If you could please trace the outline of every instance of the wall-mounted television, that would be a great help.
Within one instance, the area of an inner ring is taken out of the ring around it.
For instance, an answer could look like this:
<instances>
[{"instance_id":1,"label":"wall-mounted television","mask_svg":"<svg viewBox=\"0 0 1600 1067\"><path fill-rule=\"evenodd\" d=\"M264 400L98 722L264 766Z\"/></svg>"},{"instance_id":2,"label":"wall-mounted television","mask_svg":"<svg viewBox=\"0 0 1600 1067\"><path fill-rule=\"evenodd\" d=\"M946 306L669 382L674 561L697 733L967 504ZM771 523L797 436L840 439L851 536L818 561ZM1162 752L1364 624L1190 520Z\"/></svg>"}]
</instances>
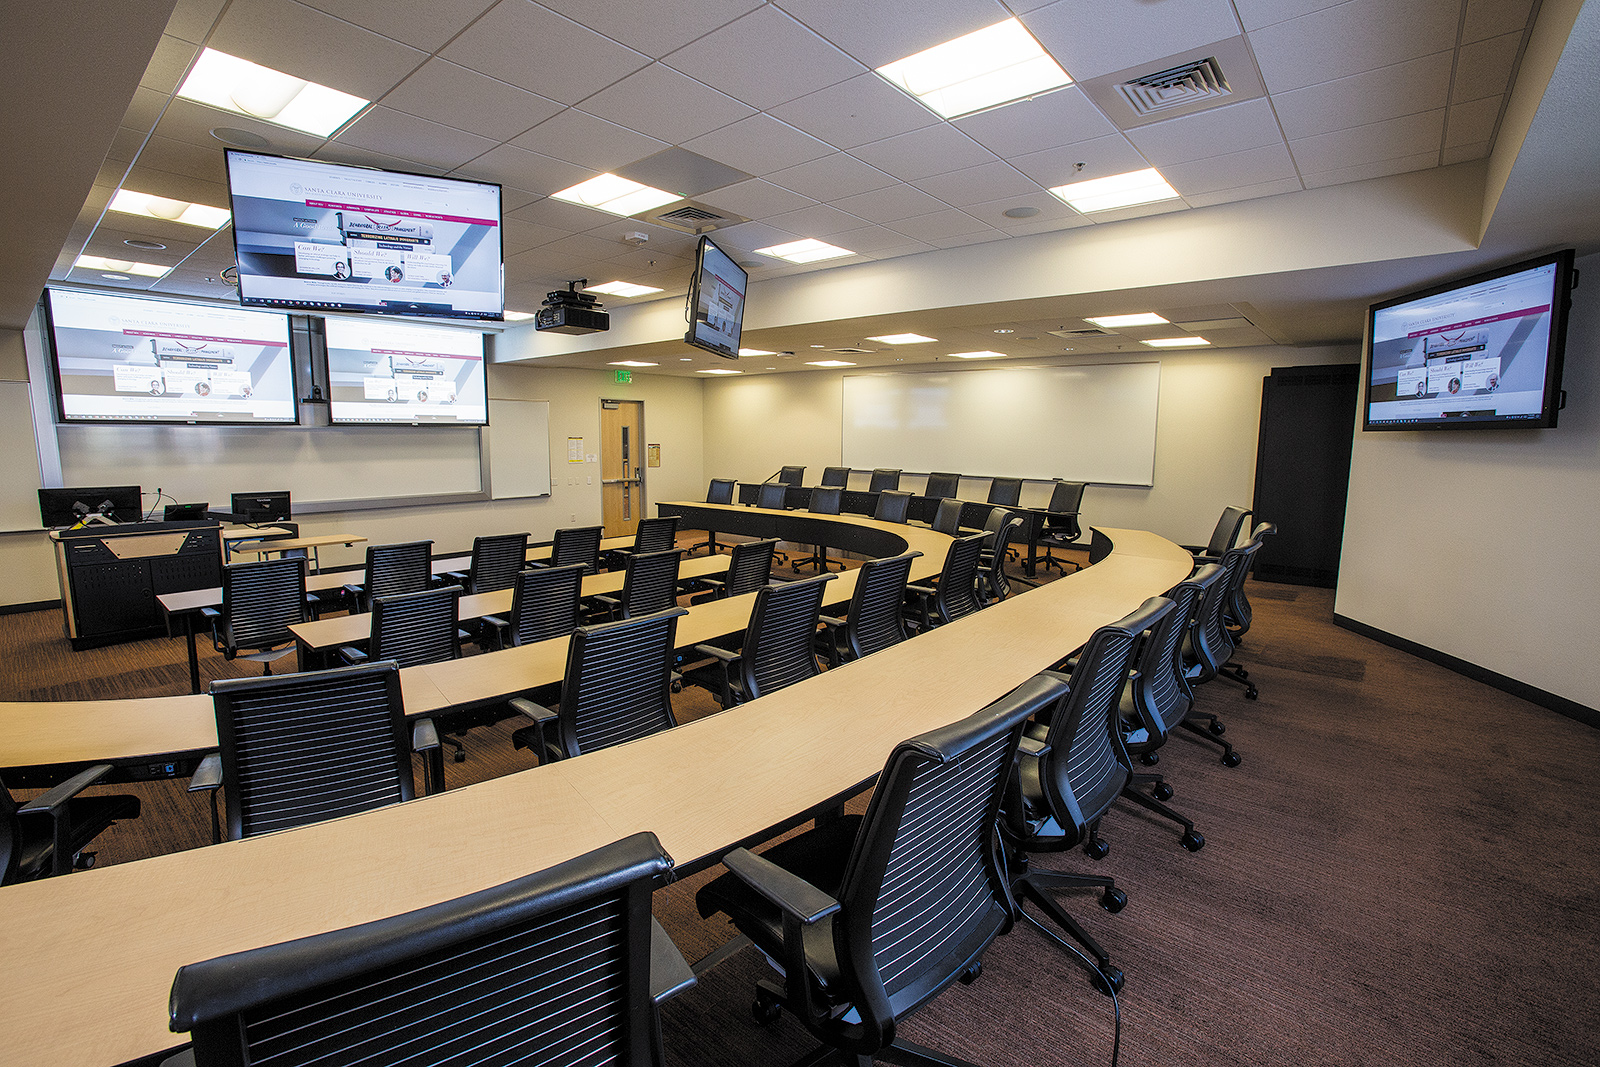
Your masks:
<instances>
[{"instance_id":1,"label":"wall-mounted television","mask_svg":"<svg viewBox=\"0 0 1600 1067\"><path fill-rule=\"evenodd\" d=\"M1576 282L1573 250L1569 249L1398 297L1370 306L1368 328L1364 430L1405 430L1499 426L1554 428L1564 395L1560 387L1570 293Z\"/></svg>"},{"instance_id":2,"label":"wall-mounted television","mask_svg":"<svg viewBox=\"0 0 1600 1067\"><path fill-rule=\"evenodd\" d=\"M88 516L97 515L118 523L136 523L143 520L141 486L113 486L109 487L84 487L42 488L38 490L42 526L53 529L74 526Z\"/></svg>"},{"instance_id":3,"label":"wall-mounted television","mask_svg":"<svg viewBox=\"0 0 1600 1067\"><path fill-rule=\"evenodd\" d=\"M226 154L240 297L244 305L316 311L344 311L465 319L502 319L504 310L502 248L501 188L498 184L420 175L229 150Z\"/></svg>"},{"instance_id":4,"label":"wall-mounted television","mask_svg":"<svg viewBox=\"0 0 1600 1067\"><path fill-rule=\"evenodd\" d=\"M45 304L52 342L58 418L64 422L295 423L297 412L287 316L216 304L195 304L124 297L95 292L49 289Z\"/></svg>"},{"instance_id":5,"label":"wall-mounted television","mask_svg":"<svg viewBox=\"0 0 1600 1067\"><path fill-rule=\"evenodd\" d=\"M335 424L482 425L488 422L484 334L466 329L357 318L330 317L325 320L331 422Z\"/></svg>"},{"instance_id":6,"label":"wall-mounted television","mask_svg":"<svg viewBox=\"0 0 1600 1067\"><path fill-rule=\"evenodd\" d=\"M737 359L741 339L743 315L748 274L707 237L701 236L697 252L695 267L688 295L688 311L691 327L684 339L686 343L731 359Z\"/></svg>"}]
</instances>

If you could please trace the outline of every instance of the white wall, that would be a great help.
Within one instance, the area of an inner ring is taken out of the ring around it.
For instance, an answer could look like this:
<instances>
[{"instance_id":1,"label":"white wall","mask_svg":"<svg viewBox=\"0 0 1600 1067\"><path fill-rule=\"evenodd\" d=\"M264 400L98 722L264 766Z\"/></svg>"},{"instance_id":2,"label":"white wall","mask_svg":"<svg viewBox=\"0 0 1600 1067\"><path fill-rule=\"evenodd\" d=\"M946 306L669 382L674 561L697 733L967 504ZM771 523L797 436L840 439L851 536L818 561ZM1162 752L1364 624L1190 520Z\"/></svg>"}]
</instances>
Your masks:
<instances>
[{"instance_id":1,"label":"white wall","mask_svg":"<svg viewBox=\"0 0 1600 1067\"><path fill-rule=\"evenodd\" d=\"M1086 492L1082 511L1086 524L1150 529L1183 543L1205 543L1223 506L1232 503L1249 504L1252 499L1262 380L1274 367L1355 362L1360 355L1354 346L1308 348L1266 347L1163 355L1154 485L1149 488L1091 486ZM760 481L785 464L806 464L808 483L816 483L824 466L840 464L842 441L842 371L726 378L705 383L705 447L707 476ZM1024 505L1043 505L1049 487L1038 483L1024 489ZM1125 357L1097 356L1079 362L1150 361L1148 352ZM986 492L986 486L975 484L963 492ZM1004 432L1003 416L997 416L996 432Z\"/></svg>"},{"instance_id":2,"label":"white wall","mask_svg":"<svg viewBox=\"0 0 1600 1067\"><path fill-rule=\"evenodd\" d=\"M1336 606L1339 614L1595 709L1600 707L1600 658L1592 653L1600 623L1600 592L1596 555L1600 511L1600 302L1592 279L1600 278L1600 255L1578 260L1586 284L1575 291L1563 377L1570 400L1555 429L1356 433Z\"/></svg>"}]
</instances>

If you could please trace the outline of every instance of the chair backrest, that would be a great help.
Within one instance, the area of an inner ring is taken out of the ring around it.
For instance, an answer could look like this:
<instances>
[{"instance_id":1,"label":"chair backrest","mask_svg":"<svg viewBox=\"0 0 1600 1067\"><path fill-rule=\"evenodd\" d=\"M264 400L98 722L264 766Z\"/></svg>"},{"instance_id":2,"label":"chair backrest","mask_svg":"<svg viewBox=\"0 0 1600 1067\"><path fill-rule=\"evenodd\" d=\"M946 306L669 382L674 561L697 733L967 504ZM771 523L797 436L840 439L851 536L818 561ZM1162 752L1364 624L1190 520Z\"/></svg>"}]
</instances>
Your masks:
<instances>
[{"instance_id":1,"label":"chair backrest","mask_svg":"<svg viewBox=\"0 0 1600 1067\"><path fill-rule=\"evenodd\" d=\"M1004 507L995 507L990 509L982 530L992 539L1012 518L1017 517Z\"/></svg>"},{"instance_id":2,"label":"chair backrest","mask_svg":"<svg viewBox=\"0 0 1600 1067\"><path fill-rule=\"evenodd\" d=\"M1175 606L1141 643L1127 689L1121 701L1121 714L1124 719L1135 719L1148 733L1151 743L1158 744L1187 716L1193 705L1193 692L1185 675L1182 654L1184 638L1193 622L1202 591L1201 585L1192 578L1180 583L1164 594Z\"/></svg>"},{"instance_id":3,"label":"chair backrest","mask_svg":"<svg viewBox=\"0 0 1600 1067\"><path fill-rule=\"evenodd\" d=\"M847 614L846 639L853 658L861 658L905 640L907 635L902 609L911 561L922 553L914 551L897 556L865 561L859 570L856 585Z\"/></svg>"},{"instance_id":4,"label":"chair backrest","mask_svg":"<svg viewBox=\"0 0 1600 1067\"><path fill-rule=\"evenodd\" d=\"M756 507L777 510L781 510L785 508L787 493L787 486L780 482L767 482L759 484Z\"/></svg>"},{"instance_id":5,"label":"chair backrest","mask_svg":"<svg viewBox=\"0 0 1600 1067\"><path fill-rule=\"evenodd\" d=\"M874 518L883 521L899 523L906 523L910 503L913 495L912 493L890 489L879 492Z\"/></svg>"},{"instance_id":6,"label":"chair backrest","mask_svg":"<svg viewBox=\"0 0 1600 1067\"><path fill-rule=\"evenodd\" d=\"M566 756L573 757L646 736L676 725L670 706L671 673L677 620L687 609L676 609L595 626L578 628L571 637L559 711L559 735Z\"/></svg>"},{"instance_id":7,"label":"chair backrest","mask_svg":"<svg viewBox=\"0 0 1600 1067\"><path fill-rule=\"evenodd\" d=\"M669 550L675 547L679 517L674 515L640 519L637 527L634 547L632 551L636 553L648 553Z\"/></svg>"},{"instance_id":8,"label":"chair backrest","mask_svg":"<svg viewBox=\"0 0 1600 1067\"><path fill-rule=\"evenodd\" d=\"M287 627L308 620L305 574L306 562L303 558L278 558L225 565L222 576L223 642L229 651L269 648L294 640Z\"/></svg>"},{"instance_id":9,"label":"chair backrest","mask_svg":"<svg viewBox=\"0 0 1600 1067\"><path fill-rule=\"evenodd\" d=\"M747 700L752 700L818 674L820 670L814 644L826 582L838 576L829 573L802 581L764 585L757 591L756 599L740 650L740 682Z\"/></svg>"},{"instance_id":10,"label":"chair backrest","mask_svg":"<svg viewBox=\"0 0 1600 1067\"><path fill-rule=\"evenodd\" d=\"M1075 542L1081 535L1079 516L1086 483L1056 480L1047 510L1046 528L1052 534Z\"/></svg>"},{"instance_id":11,"label":"chair backrest","mask_svg":"<svg viewBox=\"0 0 1600 1067\"><path fill-rule=\"evenodd\" d=\"M427 589L431 581L431 540L369 546L366 553L366 570L364 584L364 607L369 608L373 598L416 592Z\"/></svg>"},{"instance_id":12,"label":"chair backrest","mask_svg":"<svg viewBox=\"0 0 1600 1067\"><path fill-rule=\"evenodd\" d=\"M850 472L850 468L844 467L825 467L820 484L826 487L837 487L842 488L847 485Z\"/></svg>"},{"instance_id":13,"label":"chair backrest","mask_svg":"<svg viewBox=\"0 0 1600 1067\"><path fill-rule=\"evenodd\" d=\"M731 551L725 585L726 595L732 597L755 591L767 585L770 579L773 560L778 542L777 538L738 543Z\"/></svg>"},{"instance_id":14,"label":"chair backrest","mask_svg":"<svg viewBox=\"0 0 1600 1067\"><path fill-rule=\"evenodd\" d=\"M706 503L723 504L733 504L736 487L736 481L732 479L711 479L706 499Z\"/></svg>"},{"instance_id":15,"label":"chair backrest","mask_svg":"<svg viewBox=\"0 0 1600 1067\"><path fill-rule=\"evenodd\" d=\"M931 527L936 531L953 537L958 535L960 528L960 521L963 510L963 503L958 499L948 496L940 499Z\"/></svg>"},{"instance_id":16,"label":"chair backrest","mask_svg":"<svg viewBox=\"0 0 1600 1067\"><path fill-rule=\"evenodd\" d=\"M596 574L598 569L599 549L603 534L603 526L558 529L554 532L549 564L553 568L576 564L584 566L587 574Z\"/></svg>"},{"instance_id":17,"label":"chair backrest","mask_svg":"<svg viewBox=\"0 0 1600 1067\"><path fill-rule=\"evenodd\" d=\"M1005 572L1006 553L1008 545L1021 529L1025 522L1019 517L1014 516L1007 520L995 536L989 561L987 578L990 591L997 600L1004 600L1009 595L1009 577Z\"/></svg>"},{"instance_id":18,"label":"chair backrest","mask_svg":"<svg viewBox=\"0 0 1600 1067\"><path fill-rule=\"evenodd\" d=\"M928 497L941 498L951 498L959 496L959 484L961 477L959 473L933 472L928 477L923 495Z\"/></svg>"},{"instance_id":19,"label":"chair backrest","mask_svg":"<svg viewBox=\"0 0 1600 1067\"><path fill-rule=\"evenodd\" d=\"M949 622L973 613L980 609L976 588L980 558L988 538L980 533L954 539L950 544L937 584L933 607L942 622Z\"/></svg>"},{"instance_id":20,"label":"chair backrest","mask_svg":"<svg viewBox=\"0 0 1600 1067\"><path fill-rule=\"evenodd\" d=\"M622 598L624 619L653 614L674 607L676 603L678 573L683 550L674 548L663 551L628 554L626 562Z\"/></svg>"},{"instance_id":21,"label":"chair backrest","mask_svg":"<svg viewBox=\"0 0 1600 1067\"><path fill-rule=\"evenodd\" d=\"M1253 513L1251 509L1237 506L1229 506L1224 509L1207 544L1204 554L1214 559L1220 559L1223 553L1233 548L1238 544L1240 533L1246 521Z\"/></svg>"},{"instance_id":22,"label":"chair backrest","mask_svg":"<svg viewBox=\"0 0 1600 1067\"><path fill-rule=\"evenodd\" d=\"M836 486L825 486L812 489L808 506L809 512L817 514L836 515L840 514L843 490Z\"/></svg>"},{"instance_id":23,"label":"chair backrest","mask_svg":"<svg viewBox=\"0 0 1600 1067\"><path fill-rule=\"evenodd\" d=\"M22 841L22 833L17 812L18 806L4 783L0 780L0 886L11 884L20 856Z\"/></svg>"},{"instance_id":24,"label":"chair backrest","mask_svg":"<svg viewBox=\"0 0 1600 1067\"><path fill-rule=\"evenodd\" d=\"M397 663L386 661L318 672L214 681L211 686L220 747L228 838L232 840L362 812L414 797L409 729L405 721Z\"/></svg>"},{"instance_id":25,"label":"chair backrest","mask_svg":"<svg viewBox=\"0 0 1600 1067\"><path fill-rule=\"evenodd\" d=\"M510 629L509 644L516 646L569 635L579 626L582 583L586 570L580 563L566 566L523 570L516 576L509 618Z\"/></svg>"},{"instance_id":26,"label":"chair backrest","mask_svg":"<svg viewBox=\"0 0 1600 1067\"><path fill-rule=\"evenodd\" d=\"M1210 681L1231 656L1235 646L1233 639L1224 622L1224 612L1229 591L1227 570L1223 564L1212 563L1200 567L1190 578L1200 589L1193 620L1186 633L1182 649L1186 677L1192 682L1199 683Z\"/></svg>"},{"instance_id":27,"label":"chair backrest","mask_svg":"<svg viewBox=\"0 0 1600 1067\"><path fill-rule=\"evenodd\" d=\"M446 661L460 657L459 603L462 587L451 585L420 592L374 598L372 605L370 655L373 660L393 660L403 667Z\"/></svg>"},{"instance_id":28,"label":"chair backrest","mask_svg":"<svg viewBox=\"0 0 1600 1067\"><path fill-rule=\"evenodd\" d=\"M881 492L887 490L897 489L901 472L899 469L887 469L879 468L872 472L869 488L869 492Z\"/></svg>"},{"instance_id":29,"label":"chair backrest","mask_svg":"<svg viewBox=\"0 0 1600 1067\"><path fill-rule=\"evenodd\" d=\"M786 486L802 486L805 466L784 465L780 470L775 481Z\"/></svg>"},{"instance_id":30,"label":"chair backrest","mask_svg":"<svg viewBox=\"0 0 1600 1067\"><path fill-rule=\"evenodd\" d=\"M988 503L1009 507L1016 507L1019 503L1023 479L1019 478L993 478L991 484L987 499Z\"/></svg>"},{"instance_id":31,"label":"chair backrest","mask_svg":"<svg viewBox=\"0 0 1600 1067\"><path fill-rule=\"evenodd\" d=\"M526 567L528 533L518 533L475 537L467 586L468 591L475 594L511 588L517 574Z\"/></svg>"},{"instance_id":32,"label":"chair backrest","mask_svg":"<svg viewBox=\"0 0 1600 1067\"><path fill-rule=\"evenodd\" d=\"M1252 618L1252 611L1245 589L1245 585L1265 538L1278 532L1275 524L1264 522L1257 525L1245 544L1224 554L1223 563L1225 570L1229 570L1228 579L1229 588L1224 605L1224 622L1233 629L1234 645L1249 630ZM1234 554L1243 557L1230 569L1229 558Z\"/></svg>"},{"instance_id":33,"label":"chair backrest","mask_svg":"<svg viewBox=\"0 0 1600 1067\"><path fill-rule=\"evenodd\" d=\"M841 986L858 992L859 1023L847 1015L815 1023L825 1040L827 1027L851 1035L850 1051L870 1055L893 1040L896 1020L905 1016L957 979L997 935L1010 927L1011 900L993 831L1027 717L1061 699L1060 681L1037 678L966 719L904 741L893 750L879 779L846 865L838 896L841 907L834 928L835 951L844 975Z\"/></svg>"},{"instance_id":34,"label":"chair backrest","mask_svg":"<svg viewBox=\"0 0 1600 1067\"><path fill-rule=\"evenodd\" d=\"M599 1063L645 1067L653 1062L655 1012L649 984L652 937L651 889L670 872L672 861L648 831L496 887L397 916L183 966L177 971L170 997L170 1026L175 1031L192 1031L195 1062L201 1067L269 1062L289 1067L336 1063L385 1067L423 1063L445 1066L488 1063L560 1064Z\"/></svg>"}]
</instances>

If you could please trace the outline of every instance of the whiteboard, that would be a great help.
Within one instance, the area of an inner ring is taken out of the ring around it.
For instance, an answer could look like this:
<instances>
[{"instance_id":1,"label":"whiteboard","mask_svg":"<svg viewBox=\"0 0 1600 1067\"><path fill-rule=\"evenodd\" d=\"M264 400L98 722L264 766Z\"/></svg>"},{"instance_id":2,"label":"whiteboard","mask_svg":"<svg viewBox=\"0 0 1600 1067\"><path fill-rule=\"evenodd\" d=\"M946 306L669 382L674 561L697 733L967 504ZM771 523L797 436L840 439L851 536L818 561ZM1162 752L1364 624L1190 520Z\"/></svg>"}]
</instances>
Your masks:
<instances>
[{"instance_id":1,"label":"whiteboard","mask_svg":"<svg viewBox=\"0 0 1600 1067\"><path fill-rule=\"evenodd\" d=\"M491 496L495 499L546 496L551 494L551 475L549 433L549 401L500 400L491 398L489 403L490 423L488 438Z\"/></svg>"},{"instance_id":2,"label":"whiteboard","mask_svg":"<svg viewBox=\"0 0 1600 1067\"><path fill-rule=\"evenodd\" d=\"M37 490L42 487L31 405L29 382L2 381L0 385L0 448L8 458L0 467L0 531L41 530Z\"/></svg>"},{"instance_id":3,"label":"whiteboard","mask_svg":"<svg viewBox=\"0 0 1600 1067\"><path fill-rule=\"evenodd\" d=\"M843 464L856 469L891 468L915 472L948 471L979 476L1003 476L1145 486L1153 484L1160 362L1052 367L998 367L937 373L848 375L843 380Z\"/></svg>"}]
</instances>

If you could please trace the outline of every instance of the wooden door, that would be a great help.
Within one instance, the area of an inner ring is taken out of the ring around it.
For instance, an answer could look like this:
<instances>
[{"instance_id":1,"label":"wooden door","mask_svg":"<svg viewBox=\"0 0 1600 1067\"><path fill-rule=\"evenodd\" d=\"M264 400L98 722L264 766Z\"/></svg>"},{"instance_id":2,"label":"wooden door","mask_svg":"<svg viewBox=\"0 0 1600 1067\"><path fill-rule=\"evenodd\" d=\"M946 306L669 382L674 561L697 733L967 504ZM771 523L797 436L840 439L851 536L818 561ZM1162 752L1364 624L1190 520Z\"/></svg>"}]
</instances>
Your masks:
<instances>
[{"instance_id":1,"label":"wooden door","mask_svg":"<svg viewBox=\"0 0 1600 1067\"><path fill-rule=\"evenodd\" d=\"M642 431L643 403L638 401L602 400L601 420L602 493L604 534L607 538L634 534L638 519L645 515L644 486L645 450Z\"/></svg>"}]
</instances>

